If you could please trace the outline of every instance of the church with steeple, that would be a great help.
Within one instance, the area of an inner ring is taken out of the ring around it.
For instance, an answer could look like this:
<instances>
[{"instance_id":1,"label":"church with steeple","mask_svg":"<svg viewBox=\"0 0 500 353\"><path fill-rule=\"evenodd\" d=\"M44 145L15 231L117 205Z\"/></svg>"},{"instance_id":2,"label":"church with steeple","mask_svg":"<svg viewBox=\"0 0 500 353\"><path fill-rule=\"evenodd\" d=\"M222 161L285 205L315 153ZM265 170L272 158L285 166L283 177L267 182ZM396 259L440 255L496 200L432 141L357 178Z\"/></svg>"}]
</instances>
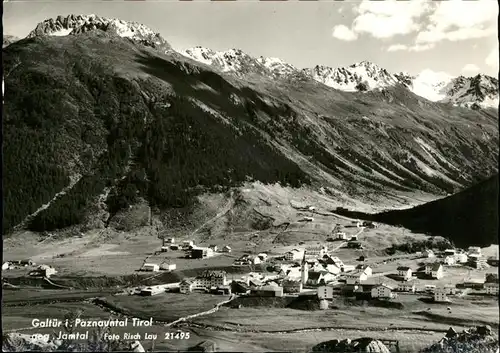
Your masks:
<instances>
[{"instance_id":1,"label":"church with steeple","mask_svg":"<svg viewBox=\"0 0 500 353\"><path fill-rule=\"evenodd\" d=\"M304 251L304 253L301 265L301 281L302 285L305 285L307 283L308 277L308 265L306 261L306 251Z\"/></svg>"}]
</instances>

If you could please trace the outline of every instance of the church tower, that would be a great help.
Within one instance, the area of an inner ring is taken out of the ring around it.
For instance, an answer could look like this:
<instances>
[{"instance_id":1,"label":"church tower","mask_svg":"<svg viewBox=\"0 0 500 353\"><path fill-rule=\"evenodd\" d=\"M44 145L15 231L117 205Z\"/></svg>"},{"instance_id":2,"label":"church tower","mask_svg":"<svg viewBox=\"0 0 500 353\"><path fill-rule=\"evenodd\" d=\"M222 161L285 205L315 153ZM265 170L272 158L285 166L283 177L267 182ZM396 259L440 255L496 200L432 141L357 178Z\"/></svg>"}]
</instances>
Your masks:
<instances>
[{"instance_id":1,"label":"church tower","mask_svg":"<svg viewBox=\"0 0 500 353\"><path fill-rule=\"evenodd\" d=\"M308 265L306 261L306 251L304 251L304 253L301 265L301 281L303 286L305 285L308 279Z\"/></svg>"}]
</instances>

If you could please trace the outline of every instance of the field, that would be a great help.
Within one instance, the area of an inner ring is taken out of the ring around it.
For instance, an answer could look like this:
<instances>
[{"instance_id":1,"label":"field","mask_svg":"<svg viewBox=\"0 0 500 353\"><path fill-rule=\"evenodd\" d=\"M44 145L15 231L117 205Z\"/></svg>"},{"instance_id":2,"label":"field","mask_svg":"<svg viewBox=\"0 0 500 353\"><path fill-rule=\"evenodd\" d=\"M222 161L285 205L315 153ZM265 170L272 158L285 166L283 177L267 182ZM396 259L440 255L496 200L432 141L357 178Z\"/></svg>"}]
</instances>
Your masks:
<instances>
[{"instance_id":1,"label":"field","mask_svg":"<svg viewBox=\"0 0 500 353\"><path fill-rule=\"evenodd\" d=\"M102 299L112 307L119 309L124 312L130 313L139 318L148 319L152 316L154 321L171 322L183 317L212 309L217 304L230 298L227 296L213 295L202 293L192 293L188 295L177 293L167 293L150 297L132 296L112 296Z\"/></svg>"}]
</instances>

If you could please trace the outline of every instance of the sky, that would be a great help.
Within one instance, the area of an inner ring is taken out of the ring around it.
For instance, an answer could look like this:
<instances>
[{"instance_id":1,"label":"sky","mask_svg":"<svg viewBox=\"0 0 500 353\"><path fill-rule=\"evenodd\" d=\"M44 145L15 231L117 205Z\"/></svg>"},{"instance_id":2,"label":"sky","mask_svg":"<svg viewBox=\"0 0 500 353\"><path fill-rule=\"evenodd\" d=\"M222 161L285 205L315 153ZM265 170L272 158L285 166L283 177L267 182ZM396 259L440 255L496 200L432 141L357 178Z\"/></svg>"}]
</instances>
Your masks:
<instances>
[{"instance_id":1,"label":"sky","mask_svg":"<svg viewBox=\"0 0 500 353\"><path fill-rule=\"evenodd\" d=\"M241 0L229 2L200 0L190 1L178 1L172 0L135 2L55 0L49 2L36 0L23 1L4 2L3 24L5 33L23 38L41 21L58 15L81 14L91 14L142 23L160 34L177 50L183 50L197 45L216 50L240 49L252 56L277 57L300 68L322 65L334 67L346 66L364 60L373 62L393 73L404 71L413 74L431 71L457 75L471 76L480 73L498 76L498 4L496 0L402 1L391 0L379 1L368 0L324 1L269 1Z\"/></svg>"}]
</instances>

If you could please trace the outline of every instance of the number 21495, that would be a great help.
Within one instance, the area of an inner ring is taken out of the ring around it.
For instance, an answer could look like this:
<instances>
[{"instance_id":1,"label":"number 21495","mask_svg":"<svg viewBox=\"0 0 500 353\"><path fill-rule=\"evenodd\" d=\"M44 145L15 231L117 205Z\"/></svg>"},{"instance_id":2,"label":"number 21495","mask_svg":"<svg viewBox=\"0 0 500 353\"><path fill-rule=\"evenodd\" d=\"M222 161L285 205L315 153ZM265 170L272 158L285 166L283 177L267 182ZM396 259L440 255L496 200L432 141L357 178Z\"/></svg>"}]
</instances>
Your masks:
<instances>
[{"instance_id":1,"label":"number 21495","mask_svg":"<svg viewBox=\"0 0 500 353\"><path fill-rule=\"evenodd\" d=\"M180 340L184 339L185 340L190 339L190 332L166 332L164 338L166 340Z\"/></svg>"}]
</instances>

